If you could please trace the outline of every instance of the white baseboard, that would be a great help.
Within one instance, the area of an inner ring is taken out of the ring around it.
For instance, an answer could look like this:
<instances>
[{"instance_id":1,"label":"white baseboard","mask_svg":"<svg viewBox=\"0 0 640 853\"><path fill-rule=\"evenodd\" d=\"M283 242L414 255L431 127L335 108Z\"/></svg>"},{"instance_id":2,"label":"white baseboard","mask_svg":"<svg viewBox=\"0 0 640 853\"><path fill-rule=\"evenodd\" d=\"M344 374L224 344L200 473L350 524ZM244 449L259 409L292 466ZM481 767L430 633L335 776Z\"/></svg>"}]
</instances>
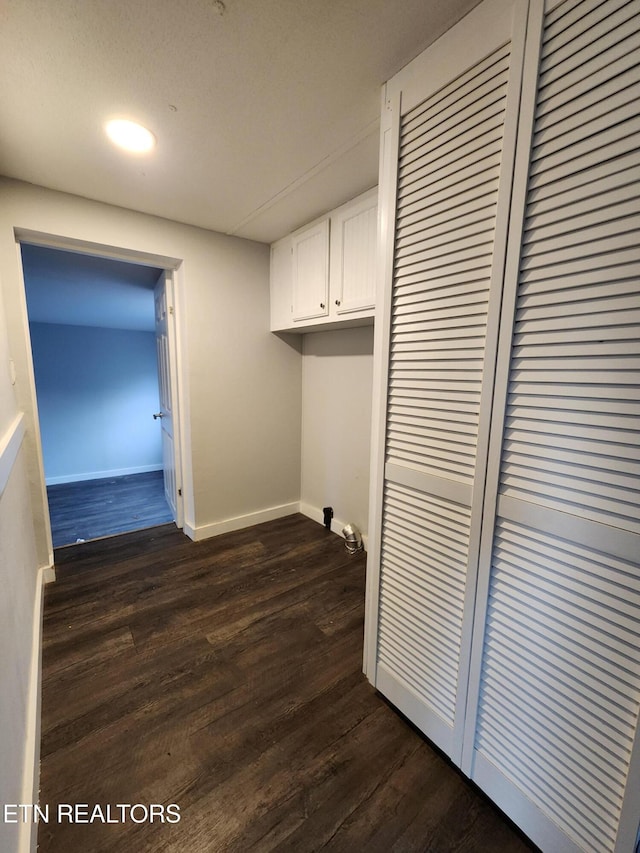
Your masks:
<instances>
[{"instance_id":1,"label":"white baseboard","mask_svg":"<svg viewBox=\"0 0 640 853\"><path fill-rule=\"evenodd\" d=\"M300 506L300 512L314 521L324 525L324 516L322 508L317 507L301 501ZM343 538L342 530L349 522L344 521L334 516L331 523L331 531L337 534ZM364 549L367 550L367 535L362 533Z\"/></svg>"},{"instance_id":2,"label":"white baseboard","mask_svg":"<svg viewBox=\"0 0 640 853\"><path fill-rule=\"evenodd\" d=\"M296 513L300 511L300 504L295 502L268 508L264 510L196 527L186 521L184 525L184 533L194 541L198 541L228 532L241 529Z\"/></svg>"},{"instance_id":3,"label":"white baseboard","mask_svg":"<svg viewBox=\"0 0 640 853\"><path fill-rule=\"evenodd\" d=\"M45 585L50 583L55 582L56 578L55 566L51 565L50 567L45 567L40 570L42 573L43 582Z\"/></svg>"},{"instance_id":4,"label":"white baseboard","mask_svg":"<svg viewBox=\"0 0 640 853\"><path fill-rule=\"evenodd\" d=\"M54 477L46 477L46 486L97 479L102 479L163 470L162 464L149 464L151 465L138 466L116 469L105 471L99 471L80 474L73 474Z\"/></svg>"},{"instance_id":5,"label":"white baseboard","mask_svg":"<svg viewBox=\"0 0 640 853\"><path fill-rule=\"evenodd\" d=\"M34 608L31 657L27 711L25 746L23 772L22 803L35 804L39 803L41 712L42 663L42 637L44 586L54 569L46 567L38 570ZM26 821L21 824L18 850L22 853L36 853L37 845L37 823Z\"/></svg>"}]
</instances>

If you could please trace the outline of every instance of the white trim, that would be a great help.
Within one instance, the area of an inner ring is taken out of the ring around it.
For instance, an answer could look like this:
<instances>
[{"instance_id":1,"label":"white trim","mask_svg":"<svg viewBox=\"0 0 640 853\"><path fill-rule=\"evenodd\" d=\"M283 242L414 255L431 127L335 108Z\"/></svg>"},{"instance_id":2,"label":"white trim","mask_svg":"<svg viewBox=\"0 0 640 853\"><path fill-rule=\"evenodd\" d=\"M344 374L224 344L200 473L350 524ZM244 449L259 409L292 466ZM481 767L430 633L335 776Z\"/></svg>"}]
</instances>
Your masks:
<instances>
[{"instance_id":1,"label":"white trim","mask_svg":"<svg viewBox=\"0 0 640 853\"><path fill-rule=\"evenodd\" d=\"M527 527L542 531L554 537L576 543L597 543L598 551L631 562L636 562L640 548L640 536L636 533L554 508L502 494L498 498L496 518L505 518Z\"/></svg>"},{"instance_id":2,"label":"white trim","mask_svg":"<svg viewBox=\"0 0 640 853\"><path fill-rule=\"evenodd\" d=\"M283 334L290 335L298 335L302 336L309 334L342 329L348 329L374 325L374 308L369 309L357 309L363 313L353 316L346 313L336 320L328 320L324 318L296 321L296 327L279 325L275 328L270 331L279 336Z\"/></svg>"},{"instance_id":3,"label":"white trim","mask_svg":"<svg viewBox=\"0 0 640 853\"><path fill-rule=\"evenodd\" d=\"M466 44L465 65L470 68L485 57L488 51L486 45L506 44L511 38L513 9L506 13L503 0L484 0L397 73L387 84L387 90L390 100L402 91L402 110L404 114L459 75L461 70L460 43ZM428 88L424 87L428 79Z\"/></svg>"},{"instance_id":4,"label":"white trim","mask_svg":"<svg viewBox=\"0 0 640 853\"><path fill-rule=\"evenodd\" d=\"M376 668L376 684L381 693L400 711L410 720L440 749L448 755L454 750L453 731L452 725L441 717L425 703L424 699L417 695L409 685L403 682L401 677L386 667L384 663L378 662Z\"/></svg>"},{"instance_id":5,"label":"white trim","mask_svg":"<svg viewBox=\"0 0 640 853\"><path fill-rule=\"evenodd\" d=\"M47 477L45 481L47 486L99 479L107 479L115 477L158 471L162 471L162 464L149 464L151 465L136 466L127 468L113 469L105 471L90 472L82 474L75 474L63 475L55 477Z\"/></svg>"},{"instance_id":6,"label":"white trim","mask_svg":"<svg viewBox=\"0 0 640 853\"><path fill-rule=\"evenodd\" d=\"M322 508L300 501L300 513L301 513L315 522L324 526L324 514ZM346 525L348 523L334 516L331 522L331 532L335 533L342 537L342 530Z\"/></svg>"},{"instance_id":7,"label":"white trim","mask_svg":"<svg viewBox=\"0 0 640 853\"><path fill-rule=\"evenodd\" d=\"M136 264L174 270L180 266L183 260L169 256L156 255L116 246L105 244L101 244L65 236L50 234L33 230L17 227L13 229L17 244L24 243L59 249L66 251L97 255L101 257L131 262Z\"/></svg>"},{"instance_id":8,"label":"white trim","mask_svg":"<svg viewBox=\"0 0 640 853\"><path fill-rule=\"evenodd\" d=\"M46 568L38 570L33 616L32 645L28 697L26 711L26 730L23 770L22 798L20 802L35 804L39 801L41 710L42 666L42 637L44 586L51 570ZM20 826L18 845L18 853L35 853L37 846L37 824L27 821Z\"/></svg>"},{"instance_id":9,"label":"white trim","mask_svg":"<svg viewBox=\"0 0 640 853\"><path fill-rule=\"evenodd\" d=\"M160 413L169 416L161 423L162 449L162 469L164 473L164 492L174 521L180 530L184 526L182 475L182 465L181 422L178 389L178 379L176 337L176 305L173 272L164 269L158 277L154 290L154 309L157 377L160 403ZM166 455L168 451L171 457L168 466ZM166 349L162 342L163 338L166 344ZM167 392L169 399L164 399Z\"/></svg>"},{"instance_id":10,"label":"white trim","mask_svg":"<svg viewBox=\"0 0 640 853\"><path fill-rule=\"evenodd\" d=\"M500 366L498 358L501 326L505 321L502 311L505 272L509 248L511 206L515 176L520 107L526 54L529 0L514 0L512 7L511 37L509 71L498 195L485 344L476 453L476 464L472 492L468 563L460 646L460 656L455 721L456 764L469 776L471 761L467 756L475 737L475 713L469 710L470 684L477 697L473 670L475 610L478 602L478 579L481 568L482 527L484 508L484 494L487 477L494 394ZM473 717L473 728L468 725L468 717Z\"/></svg>"},{"instance_id":11,"label":"white trim","mask_svg":"<svg viewBox=\"0 0 640 853\"><path fill-rule=\"evenodd\" d=\"M290 515L301 511L299 502L295 502L268 508L255 512L196 527L194 527L185 521L184 532L194 541L199 541L228 532L237 530Z\"/></svg>"},{"instance_id":12,"label":"white trim","mask_svg":"<svg viewBox=\"0 0 640 853\"><path fill-rule=\"evenodd\" d=\"M176 287L173 272L164 270L164 283L167 308L167 338L169 350L170 392L172 412L178 414L172 418L173 426L173 431L175 486L175 505L176 509L174 521L180 530L184 524L184 497L182 469L183 465L182 427L179 388L181 378L178 366L177 323Z\"/></svg>"},{"instance_id":13,"label":"white trim","mask_svg":"<svg viewBox=\"0 0 640 853\"><path fill-rule=\"evenodd\" d=\"M41 661L44 584L55 580L55 570L52 565L38 569L33 614L29 682L26 709L25 743L23 757L22 789L21 803L38 803L39 793L40 737L41 723ZM0 440L0 497L4 491L9 479L25 435L25 423L24 414L20 412ZM35 853L37 846L37 824L26 822L19 827L18 848L19 853Z\"/></svg>"},{"instance_id":14,"label":"white trim","mask_svg":"<svg viewBox=\"0 0 640 853\"><path fill-rule=\"evenodd\" d=\"M474 619L472 629L466 709L461 768L464 773L473 779L476 729L493 545L493 534L496 516L503 432L511 357L512 334L517 292L521 242L526 205L531 144L533 131L543 16L543 0L530 0L524 49L524 61L512 188L512 193L507 240L496 368L494 380L492 420L490 425L480 534Z\"/></svg>"},{"instance_id":15,"label":"white trim","mask_svg":"<svg viewBox=\"0 0 640 853\"><path fill-rule=\"evenodd\" d=\"M0 497L3 495L25 434L24 414L21 412L16 415L13 422L0 439Z\"/></svg>"},{"instance_id":16,"label":"white trim","mask_svg":"<svg viewBox=\"0 0 640 853\"><path fill-rule=\"evenodd\" d=\"M498 356L504 277L507 260L509 231L517 149L517 135L524 70L529 0L512 0L509 73L503 132L501 161L485 342L483 372L476 451L476 462L470 503L471 511L467 571L462 622L454 730L455 753L450 757L465 771L464 757L468 740L476 735L467 728L469 686L472 678L471 674L477 591L481 569L481 552L483 509L483 495L486 482L496 375L498 371Z\"/></svg>"},{"instance_id":17,"label":"white trim","mask_svg":"<svg viewBox=\"0 0 640 853\"><path fill-rule=\"evenodd\" d=\"M26 394L31 405L26 407L25 418L29 433L25 438L25 449L28 467L33 466L30 481L32 505L32 513L36 536L36 547L39 565L53 565L54 559L52 535L45 480L44 463L37 394L36 390L30 327L29 326L21 246L17 238L15 245L17 270L19 282L20 318L23 338L27 385ZM32 481L32 477L38 480Z\"/></svg>"},{"instance_id":18,"label":"white trim","mask_svg":"<svg viewBox=\"0 0 640 853\"><path fill-rule=\"evenodd\" d=\"M324 516L322 508L314 506L304 502L300 502L299 512L314 521L324 526ZM349 522L340 519L334 516L331 522L331 531L344 539L342 530ZM368 538L367 534L362 533L362 538L365 552L367 549L367 542Z\"/></svg>"},{"instance_id":19,"label":"white trim","mask_svg":"<svg viewBox=\"0 0 640 853\"><path fill-rule=\"evenodd\" d=\"M626 786L621 809L615 848L616 853L623 853L631 849L634 837L636 841L636 851L640 842L640 720L636 725L635 734L631 750Z\"/></svg>"},{"instance_id":20,"label":"white trim","mask_svg":"<svg viewBox=\"0 0 640 853\"><path fill-rule=\"evenodd\" d=\"M182 305L183 275L183 259L159 255L112 245L96 243L67 236L51 234L18 227L14 227L19 273L22 285L22 316L27 353L31 399L33 408L33 421L30 425L38 463L40 488L42 521L44 525L49 565L53 565L53 546L47 497L37 397L29 328L21 249L21 244L26 243L105 257L165 269L179 286L174 288L175 304ZM181 350L182 343L186 340L178 328L183 312L176 308L177 321L175 325L176 337L176 369L178 377L178 404L177 419L181 440L179 451L182 465L182 493L184 500L184 510L192 519L194 502L190 447L186 443L189 432L187 416L189 412L187 395L187 362ZM110 471L104 476L114 476Z\"/></svg>"},{"instance_id":21,"label":"white trim","mask_svg":"<svg viewBox=\"0 0 640 853\"><path fill-rule=\"evenodd\" d=\"M177 404L178 439L179 445L177 452L180 463L180 488L183 494L178 496L181 501L180 510L176 523L179 528L184 528L189 521L193 530L195 523L195 504L193 480L192 457L190 438L191 432L190 398L188 380L188 367L186 355L186 342L188 338L186 331L186 304L184 274L184 266L181 261L172 274L172 295L175 312L173 328L176 380L175 399L173 404Z\"/></svg>"},{"instance_id":22,"label":"white trim","mask_svg":"<svg viewBox=\"0 0 640 853\"><path fill-rule=\"evenodd\" d=\"M476 755L473 780L490 798L540 849L557 853L581 853L583 848L574 843L566 833L561 829L517 787L515 783L496 767L481 753Z\"/></svg>"},{"instance_id":23,"label":"white trim","mask_svg":"<svg viewBox=\"0 0 640 853\"><path fill-rule=\"evenodd\" d=\"M364 641L363 648L363 671L371 683L376 687L376 671L381 545L381 533L385 462L385 443L387 412L387 376L389 357L392 287L394 255L396 208L395 193L397 178L401 102L399 91L390 101L386 86L382 88L380 157L379 166L379 194L377 230L376 297L372 391L372 412L368 532L369 536L366 580Z\"/></svg>"},{"instance_id":24,"label":"white trim","mask_svg":"<svg viewBox=\"0 0 640 853\"><path fill-rule=\"evenodd\" d=\"M472 485L453 480L440 477L394 463L388 461L385 466L385 480L406 486L412 489L435 496L441 499L459 504L468 508L472 506L472 496L473 490Z\"/></svg>"},{"instance_id":25,"label":"white trim","mask_svg":"<svg viewBox=\"0 0 640 853\"><path fill-rule=\"evenodd\" d=\"M38 570L43 572L43 581L45 585L56 581L56 574L55 565L50 566L45 566Z\"/></svg>"}]
</instances>

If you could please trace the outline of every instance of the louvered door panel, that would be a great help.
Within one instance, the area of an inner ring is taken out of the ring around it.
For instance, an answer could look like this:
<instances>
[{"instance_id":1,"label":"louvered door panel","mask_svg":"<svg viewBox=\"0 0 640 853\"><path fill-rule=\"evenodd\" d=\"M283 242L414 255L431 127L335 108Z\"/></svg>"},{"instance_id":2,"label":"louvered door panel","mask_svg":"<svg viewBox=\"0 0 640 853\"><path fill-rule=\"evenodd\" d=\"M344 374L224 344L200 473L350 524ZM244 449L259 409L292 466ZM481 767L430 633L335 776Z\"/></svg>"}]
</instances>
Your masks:
<instances>
[{"instance_id":1,"label":"louvered door panel","mask_svg":"<svg viewBox=\"0 0 640 853\"><path fill-rule=\"evenodd\" d=\"M509 519L509 507L503 507L495 538L476 745L479 755L504 774L584 851L614 849L636 728L640 690L640 620L640 563L632 558L603 553L599 550ZM486 767L479 767L478 780L485 778Z\"/></svg>"},{"instance_id":2,"label":"louvered door panel","mask_svg":"<svg viewBox=\"0 0 640 853\"><path fill-rule=\"evenodd\" d=\"M480 591L487 590L477 621L485 620L484 641L474 651L477 670L469 700L475 745L469 765L472 777L546 850L632 851L638 825L638 725L640 705L640 334L640 111L640 3L615 0L564 0L545 14L521 244L512 316L503 316L503 335L510 337L510 369L496 395L505 408L494 413L495 463L488 476L499 494L495 520L486 513Z\"/></svg>"},{"instance_id":3,"label":"louvered door panel","mask_svg":"<svg viewBox=\"0 0 640 853\"><path fill-rule=\"evenodd\" d=\"M390 484L386 489L382 561L379 636L379 664L384 676L400 676L414 694L431 707L451 727L454 723L458 666L466 571L468 556L466 544L470 520L470 510L438 498L421 494L412 489Z\"/></svg>"},{"instance_id":4,"label":"louvered door panel","mask_svg":"<svg viewBox=\"0 0 640 853\"><path fill-rule=\"evenodd\" d=\"M400 141L396 258L394 278L387 441L387 461L409 466L430 475L471 485L474 478L487 314L491 276L497 197L509 64L509 48L503 47L403 118ZM419 204L423 212L420 231L405 237L404 211ZM431 230L430 206L444 201L451 214L446 226ZM466 214L456 218L455 207L472 197L475 212L482 211L470 232Z\"/></svg>"},{"instance_id":5,"label":"louvered door panel","mask_svg":"<svg viewBox=\"0 0 640 853\"><path fill-rule=\"evenodd\" d=\"M522 60L523 20L518 51L514 52L511 26L513 3L495 0L483 25L464 21L464 36L455 49L460 58L455 73L444 79L439 57L423 74L423 97L402 97L403 110L398 120L398 147L388 337L389 354L385 393L384 474L380 526L375 685L447 753L459 761L470 637L463 630L475 582L480 514L472 511L473 492L483 481L493 378L498 311L492 300L499 298L514 145L504 153L507 115L514 121ZM456 43L456 27L446 37Z\"/></svg>"}]
</instances>

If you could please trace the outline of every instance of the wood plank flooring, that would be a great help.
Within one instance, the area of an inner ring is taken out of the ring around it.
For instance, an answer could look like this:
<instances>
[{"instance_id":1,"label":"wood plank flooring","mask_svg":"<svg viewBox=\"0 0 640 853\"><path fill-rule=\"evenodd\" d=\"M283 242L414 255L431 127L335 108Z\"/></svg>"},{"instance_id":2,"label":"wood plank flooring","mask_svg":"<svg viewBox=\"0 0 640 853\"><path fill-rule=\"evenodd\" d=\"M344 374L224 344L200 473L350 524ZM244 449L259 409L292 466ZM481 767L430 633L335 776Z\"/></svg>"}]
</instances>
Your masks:
<instances>
[{"instance_id":1,"label":"wood plank flooring","mask_svg":"<svg viewBox=\"0 0 640 853\"><path fill-rule=\"evenodd\" d=\"M39 825L39 853L116 851L202 853L209 851L366 851L370 853L401 851L521 853L531 849L501 814L373 690L361 673L365 558L348 554L341 539L310 520L298 515L194 544L170 525L56 551L57 583L46 587L44 612L41 807L49 804L51 821ZM58 803L99 805L174 804L180 807L181 822L57 823L54 816Z\"/></svg>"},{"instance_id":2,"label":"wood plank flooring","mask_svg":"<svg viewBox=\"0 0 640 853\"><path fill-rule=\"evenodd\" d=\"M174 520L164 495L163 471L152 471L143 473L60 484L47 487L53 542L54 547L72 544L80 540L89 540L163 524Z\"/></svg>"}]
</instances>

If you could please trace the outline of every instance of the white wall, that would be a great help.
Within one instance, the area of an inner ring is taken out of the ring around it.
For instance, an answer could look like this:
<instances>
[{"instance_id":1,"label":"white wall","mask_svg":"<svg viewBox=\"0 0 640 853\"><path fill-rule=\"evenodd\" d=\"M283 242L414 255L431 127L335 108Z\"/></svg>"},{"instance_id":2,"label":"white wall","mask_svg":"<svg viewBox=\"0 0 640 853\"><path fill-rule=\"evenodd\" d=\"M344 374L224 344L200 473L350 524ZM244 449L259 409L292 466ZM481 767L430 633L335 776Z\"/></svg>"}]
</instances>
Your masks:
<instances>
[{"instance_id":1,"label":"white wall","mask_svg":"<svg viewBox=\"0 0 640 853\"><path fill-rule=\"evenodd\" d=\"M303 354L301 509L307 514L321 522L323 506L332 506L334 511L333 531L339 532L345 523L354 522L366 536L367 531L369 478L373 344L373 326L314 333L304 335Z\"/></svg>"},{"instance_id":2,"label":"white wall","mask_svg":"<svg viewBox=\"0 0 640 853\"><path fill-rule=\"evenodd\" d=\"M25 766L33 768L33 752L29 756L27 746L37 750L37 732L33 729L35 697L33 693L34 664L34 636L39 622L38 565L26 470L24 441L20 446L21 428L15 429L19 412L10 377L8 339L2 296L0 291L0 805L32 801L28 775L24 776ZM20 824L5 824L0 818L0 850L12 853L18 849Z\"/></svg>"},{"instance_id":3,"label":"white wall","mask_svg":"<svg viewBox=\"0 0 640 853\"><path fill-rule=\"evenodd\" d=\"M152 418L159 406L158 377L155 332L32 322L30 328L46 480L47 485L163 469L160 422Z\"/></svg>"},{"instance_id":4,"label":"white wall","mask_svg":"<svg viewBox=\"0 0 640 853\"><path fill-rule=\"evenodd\" d=\"M157 257L182 260L178 276L177 316L185 359L182 389L187 399L191 429L187 438L193 482L182 484L186 492L185 524L197 538L296 509L300 487L300 346L269 333L269 246L239 239L25 184L3 179L0 183L0 276L4 290L10 345L18 372L17 397L27 416L26 458L33 489L39 562L42 566L51 560L46 533L46 498L38 449L35 393L33 389L24 292L14 228L80 241L97 254L105 246Z\"/></svg>"}]
</instances>

